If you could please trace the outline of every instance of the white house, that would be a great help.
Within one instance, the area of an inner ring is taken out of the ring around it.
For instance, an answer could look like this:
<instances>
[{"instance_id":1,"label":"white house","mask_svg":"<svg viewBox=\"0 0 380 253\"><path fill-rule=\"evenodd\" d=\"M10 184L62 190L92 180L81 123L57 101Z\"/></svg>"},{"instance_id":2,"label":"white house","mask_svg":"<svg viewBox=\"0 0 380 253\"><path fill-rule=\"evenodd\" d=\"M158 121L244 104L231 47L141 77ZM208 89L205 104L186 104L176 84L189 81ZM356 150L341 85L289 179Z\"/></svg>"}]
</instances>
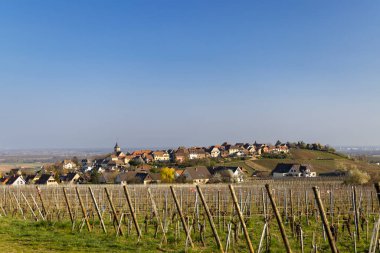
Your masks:
<instances>
[{"instance_id":1,"label":"white house","mask_svg":"<svg viewBox=\"0 0 380 253\"><path fill-rule=\"evenodd\" d=\"M155 161L162 161L160 162L170 161L170 156L168 152L166 151L154 151L152 154Z\"/></svg>"},{"instance_id":2,"label":"white house","mask_svg":"<svg viewBox=\"0 0 380 253\"><path fill-rule=\"evenodd\" d=\"M70 160L63 160L62 164L62 168L65 169L70 170L76 168L76 164Z\"/></svg>"},{"instance_id":3,"label":"white house","mask_svg":"<svg viewBox=\"0 0 380 253\"><path fill-rule=\"evenodd\" d=\"M210 152L210 154L212 158L216 158L220 157L221 153L219 149L217 147L213 147Z\"/></svg>"},{"instance_id":4,"label":"white house","mask_svg":"<svg viewBox=\"0 0 380 253\"><path fill-rule=\"evenodd\" d=\"M317 177L316 172L311 171L313 170L313 169L311 165L307 164L289 164L279 163L276 167L272 172L273 177L277 178L280 177Z\"/></svg>"},{"instance_id":5,"label":"white house","mask_svg":"<svg viewBox=\"0 0 380 253\"><path fill-rule=\"evenodd\" d=\"M229 151L229 155L231 156L235 155L239 150L240 152L240 147L236 146L230 146L228 150Z\"/></svg>"},{"instance_id":6,"label":"white house","mask_svg":"<svg viewBox=\"0 0 380 253\"><path fill-rule=\"evenodd\" d=\"M12 175L14 176L10 177L6 183L6 185L10 185L15 186L25 185L25 181L21 175Z\"/></svg>"},{"instance_id":7,"label":"white house","mask_svg":"<svg viewBox=\"0 0 380 253\"><path fill-rule=\"evenodd\" d=\"M224 182L235 182L239 183L244 181L244 177L245 175L241 167L237 167L231 166L228 167L224 166L218 166L220 167L215 167L209 170L211 171L212 175L219 174Z\"/></svg>"}]
</instances>

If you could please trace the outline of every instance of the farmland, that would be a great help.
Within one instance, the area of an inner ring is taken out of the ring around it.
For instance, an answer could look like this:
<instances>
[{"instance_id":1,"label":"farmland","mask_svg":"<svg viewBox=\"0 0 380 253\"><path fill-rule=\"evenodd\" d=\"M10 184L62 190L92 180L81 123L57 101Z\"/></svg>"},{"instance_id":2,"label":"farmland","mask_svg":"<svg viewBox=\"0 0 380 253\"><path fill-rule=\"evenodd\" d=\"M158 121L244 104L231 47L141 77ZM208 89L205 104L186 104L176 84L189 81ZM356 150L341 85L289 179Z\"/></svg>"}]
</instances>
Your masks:
<instances>
[{"instance_id":1,"label":"farmland","mask_svg":"<svg viewBox=\"0 0 380 253\"><path fill-rule=\"evenodd\" d=\"M315 170L319 173L335 171L338 169L349 169L355 167L361 170L366 171L373 175L378 174L379 167L368 163L363 161L353 160L346 158L346 157L331 153L319 151L315 151L303 149L291 149L290 153L290 157L286 159L272 159L266 158L255 160L251 160L244 162L254 170L270 173L274 169L278 163L300 163L311 164Z\"/></svg>"},{"instance_id":2,"label":"farmland","mask_svg":"<svg viewBox=\"0 0 380 253\"><path fill-rule=\"evenodd\" d=\"M44 251L57 252L61 251L74 252L127 252L131 251L144 252L214 252L219 251L217 236L224 251L233 252L249 252L249 244L258 252L285 252L284 244L269 194L270 192L284 226L284 233L293 252L330 252L327 233L321 218L321 213L311 186L317 185L327 219L331 226L336 228L336 245L341 252L351 252L355 244L358 252L367 252L370 246L374 229L378 224L379 205L374 187L370 186L353 187L342 185L339 181L305 180L288 180L272 182L267 190L264 186L265 182L258 181L254 184L226 185L204 185L197 188L193 185L175 185L172 189L169 185L143 186L133 185L124 187L112 185L105 186L93 185L73 187L45 187L37 188L33 186L11 187L0 187L0 243L7 252L37 252ZM246 231L250 241L245 236Z\"/></svg>"}]
</instances>

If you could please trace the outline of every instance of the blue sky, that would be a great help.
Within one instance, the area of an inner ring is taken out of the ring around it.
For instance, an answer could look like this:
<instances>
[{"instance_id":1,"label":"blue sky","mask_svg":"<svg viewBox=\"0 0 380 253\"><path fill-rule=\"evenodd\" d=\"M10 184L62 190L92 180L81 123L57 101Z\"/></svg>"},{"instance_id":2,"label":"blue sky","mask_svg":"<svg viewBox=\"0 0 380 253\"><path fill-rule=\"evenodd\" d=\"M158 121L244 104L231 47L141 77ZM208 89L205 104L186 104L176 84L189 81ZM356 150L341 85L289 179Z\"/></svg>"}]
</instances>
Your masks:
<instances>
[{"instance_id":1,"label":"blue sky","mask_svg":"<svg viewBox=\"0 0 380 253\"><path fill-rule=\"evenodd\" d=\"M114 144L116 140L124 147L154 146L203 145L223 142L293 140L317 141L334 145L380 145L380 98L380 1L333 1L329 0L287 1L190 1L174 0L98 1L94 0L82 1L3 0L0 4L0 148L67 148L106 147Z\"/></svg>"}]
</instances>

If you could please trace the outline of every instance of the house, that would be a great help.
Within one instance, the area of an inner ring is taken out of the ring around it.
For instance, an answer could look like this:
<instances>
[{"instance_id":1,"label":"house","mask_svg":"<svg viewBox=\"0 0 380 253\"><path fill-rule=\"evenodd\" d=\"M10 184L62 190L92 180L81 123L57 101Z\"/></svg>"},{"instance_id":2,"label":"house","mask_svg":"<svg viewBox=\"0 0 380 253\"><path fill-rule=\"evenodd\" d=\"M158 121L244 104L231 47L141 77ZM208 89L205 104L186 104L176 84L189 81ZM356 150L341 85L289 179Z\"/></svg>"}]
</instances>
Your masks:
<instances>
[{"instance_id":1,"label":"house","mask_svg":"<svg viewBox=\"0 0 380 253\"><path fill-rule=\"evenodd\" d=\"M131 153L133 154L130 154L134 157L139 156L143 156L145 154L152 154L152 151L150 150L137 150Z\"/></svg>"},{"instance_id":2,"label":"house","mask_svg":"<svg viewBox=\"0 0 380 253\"><path fill-rule=\"evenodd\" d=\"M190 160L195 159L205 159L207 156L205 150L203 148L199 148L195 147L197 148L190 148L189 151L189 158Z\"/></svg>"},{"instance_id":3,"label":"house","mask_svg":"<svg viewBox=\"0 0 380 253\"><path fill-rule=\"evenodd\" d=\"M125 167L129 167L129 164L125 164L123 161L119 160L112 160L107 163L107 170L112 171L118 170L123 168Z\"/></svg>"},{"instance_id":4,"label":"house","mask_svg":"<svg viewBox=\"0 0 380 253\"><path fill-rule=\"evenodd\" d=\"M311 171L314 170L310 164L292 164L278 163L276 167L271 173L273 177L277 178L282 177L316 177L316 172Z\"/></svg>"},{"instance_id":5,"label":"house","mask_svg":"<svg viewBox=\"0 0 380 253\"><path fill-rule=\"evenodd\" d=\"M119 159L117 155L115 154L111 154L109 158L110 161L118 161Z\"/></svg>"},{"instance_id":6,"label":"house","mask_svg":"<svg viewBox=\"0 0 380 253\"><path fill-rule=\"evenodd\" d=\"M256 153L256 147L253 145L247 143L247 144L244 145L244 147L249 153L250 154L252 155Z\"/></svg>"},{"instance_id":7,"label":"house","mask_svg":"<svg viewBox=\"0 0 380 253\"><path fill-rule=\"evenodd\" d=\"M196 167L189 167L185 168L181 176L182 177L184 178L186 182L190 182L199 184L200 183L206 183L210 180L211 176L211 174L208 169L204 166L200 166Z\"/></svg>"},{"instance_id":8,"label":"house","mask_svg":"<svg viewBox=\"0 0 380 253\"><path fill-rule=\"evenodd\" d=\"M162 179L161 178L161 174L159 173L149 173L151 179L152 180L148 183L153 184L161 183Z\"/></svg>"},{"instance_id":9,"label":"house","mask_svg":"<svg viewBox=\"0 0 380 253\"><path fill-rule=\"evenodd\" d=\"M265 144L260 144L256 142L252 145L255 147L256 151L257 154L260 155L263 153L268 153L269 151L269 149L267 145Z\"/></svg>"},{"instance_id":10,"label":"house","mask_svg":"<svg viewBox=\"0 0 380 253\"><path fill-rule=\"evenodd\" d=\"M232 156L237 157L245 157L250 155L248 151L244 149L240 149L240 150L233 154Z\"/></svg>"},{"instance_id":11,"label":"house","mask_svg":"<svg viewBox=\"0 0 380 253\"><path fill-rule=\"evenodd\" d=\"M129 171L127 172L118 174L114 180L115 184L124 184L122 185L129 184L146 184L157 183L161 182L160 176L156 175L158 173L151 174L151 173L135 171Z\"/></svg>"},{"instance_id":12,"label":"house","mask_svg":"<svg viewBox=\"0 0 380 253\"><path fill-rule=\"evenodd\" d=\"M188 158L189 160L189 153L188 149L187 149L183 147L179 147L174 153L175 160L177 163L181 163L187 160Z\"/></svg>"},{"instance_id":13,"label":"house","mask_svg":"<svg viewBox=\"0 0 380 253\"><path fill-rule=\"evenodd\" d=\"M128 183L131 183L132 179L133 181L137 172L133 171L129 171L127 172L121 173L116 175L115 180L114 178L114 183L116 184L120 184L124 185Z\"/></svg>"},{"instance_id":14,"label":"house","mask_svg":"<svg viewBox=\"0 0 380 253\"><path fill-rule=\"evenodd\" d=\"M152 153L154 160L154 161L165 162L166 162L170 161L170 157L168 152L166 151L155 151Z\"/></svg>"},{"instance_id":15,"label":"house","mask_svg":"<svg viewBox=\"0 0 380 253\"><path fill-rule=\"evenodd\" d=\"M223 158L228 158L229 156L229 151L223 146L222 145L219 149L220 151L220 156Z\"/></svg>"},{"instance_id":16,"label":"house","mask_svg":"<svg viewBox=\"0 0 380 253\"><path fill-rule=\"evenodd\" d=\"M14 186L25 185L25 181L21 175L16 175L18 174L14 175L10 177L9 178L6 183L6 185L10 185Z\"/></svg>"},{"instance_id":17,"label":"house","mask_svg":"<svg viewBox=\"0 0 380 253\"><path fill-rule=\"evenodd\" d=\"M212 148L211 146L210 152L210 156L213 158L217 158L221 156L221 152L217 146L213 146Z\"/></svg>"},{"instance_id":18,"label":"house","mask_svg":"<svg viewBox=\"0 0 380 253\"><path fill-rule=\"evenodd\" d=\"M145 162L142 156L143 155L138 155L140 156L136 156L130 160L132 161L132 162L136 164L144 164Z\"/></svg>"},{"instance_id":19,"label":"house","mask_svg":"<svg viewBox=\"0 0 380 253\"><path fill-rule=\"evenodd\" d=\"M210 169L209 170L212 175L219 174L221 177L223 182L242 182L244 181L244 177L245 175L242 168L240 167L230 166L228 167L224 166L220 166L218 167L214 167Z\"/></svg>"},{"instance_id":20,"label":"house","mask_svg":"<svg viewBox=\"0 0 380 253\"><path fill-rule=\"evenodd\" d=\"M52 175L48 174L42 174L39 178L39 179L35 181L35 184L44 185L49 185L47 186L54 185L58 185L58 183L54 178Z\"/></svg>"},{"instance_id":21,"label":"house","mask_svg":"<svg viewBox=\"0 0 380 253\"><path fill-rule=\"evenodd\" d=\"M61 183L68 184L78 184L81 180L82 182L81 178L82 179L80 175L77 173L76 173L72 172L74 173L69 173L66 175L60 177Z\"/></svg>"},{"instance_id":22,"label":"house","mask_svg":"<svg viewBox=\"0 0 380 253\"><path fill-rule=\"evenodd\" d=\"M289 151L289 150L286 144L280 144L282 145L273 146L269 146L268 148L268 152L270 153L277 154L284 153L288 153Z\"/></svg>"},{"instance_id":23,"label":"house","mask_svg":"<svg viewBox=\"0 0 380 253\"><path fill-rule=\"evenodd\" d=\"M148 154L144 153L141 157L142 157L145 163L150 163L154 161L154 158L152 154Z\"/></svg>"},{"instance_id":24,"label":"house","mask_svg":"<svg viewBox=\"0 0 380 253\"><path fill-rule=\"evenodd\" d=\"M114 171L105 171L101 173L100 172L99 179L99 183L104 184L113 184L118 174L118 172Z\"/></svg>"},{"instance_id":25,"label":"house","mask_svg":"<svg viewBox=\"0 0 380 253\"><path fill-rule=\"evenodd\" d=\"M238 146L234 145L235 146L230 146L228 149L229 154L230 156L234 156L235 154L241 150L242 149Z\"/></svg>"},{"instance_id":26,"label":"house","mask_svg":"<svg viewBox=\"0 0 380 253\"><path fill-rule=\"evenodd\" d=\"M107 164L106 162L104 165L105 159L103 158L97 158L99 159L95 159L93 162L93 169L97 170L99 172L103 171L106 168Z\"/></svg>"},{"instance_id":27,"label":"house","mask_svg":"<svg viewBox=\"0 0 380 253\"><path fill-rule=\"evenodd\" d=\"M61 164L63 169L70 170L75 169L77 166L73 161L69 160L63 160Z\"/></svg>"},{"instance_id":28,"label":"house","mask_svg":"<svg viewBox=\"0 0 380 253\"><path fill-rule=\"evenodd\" d=\"M174 174L175 178L177 178L181 176L184 170L178 169L174 171L176 172Z\"/></svg>"},{"instance_id":29,"label":"house","mask_svg":"<svg viewBox=\"0 0 380 253\"><path fill-rule=\"evenodd\" d=\"M278 146L279 151L282 153L289 153L289 146L288 148L287 144L282 144Z\"/></svg>"},{"instance_id":30,"label":"house","mask_svg":"<svg viewBox=\"0 0 380 253\"><path fill-rule=\"evenodd\" d=\"M81 167L83 172L90 171L93 169L92 161L88 159L82 159L81 163Z\"/></svg>"}]
</instances>

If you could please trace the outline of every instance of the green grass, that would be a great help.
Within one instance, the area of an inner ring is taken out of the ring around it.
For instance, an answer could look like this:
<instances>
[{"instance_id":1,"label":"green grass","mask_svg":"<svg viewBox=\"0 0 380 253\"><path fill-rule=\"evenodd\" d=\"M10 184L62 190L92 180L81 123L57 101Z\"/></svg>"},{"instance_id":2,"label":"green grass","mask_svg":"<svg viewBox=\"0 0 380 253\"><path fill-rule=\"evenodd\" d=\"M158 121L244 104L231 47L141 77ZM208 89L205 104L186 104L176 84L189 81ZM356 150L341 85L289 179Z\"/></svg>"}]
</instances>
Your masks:
<instances>
[{"instance_id":1,"label":"green grass","mask_svg":"<svg viewBox=\"0 0 380 253\"><path fill-rule=\"evenodd\" d=\"M82 232L71 232L71 225L68 223L53 224L46 222L35 222L12 219L2 217L0 220L0 243L2 252L132 252L157 252L157 244L150 240L137 244L136 238L115 237L115 234L106 235L100 231L94 231L90 233L83 228Z\"/></svg>"},{"instance_id":2,"label":"green grass","mask_svg":"<svg viewBox=\"0 0 380 253\"><path fill-rule=\"evenodd\" d=\"M302 149L292 149L291 151L291 155L293 159L308 160L314 160L333 159L342 159L342 156L337 155L337 154L321 151L317 151Z\"/></svg>"},{"instance_id":3,"label":"green grass","mask_svg":"<svg viewBox=\"0 0 380 253\"><path fill-rule=\"evenodd\" d=\"M247 161L247 163L254 169L260 171L267 172L271 172L275 168L278 163L298 163L311 164L318 173L334 171L338 169L356 167L361 170L367 171L373 175L379 172L378 166L369 164L362 161L352 160L336 154L321 151L317 151L296 149L292 149L289 158L285 159L262 159Z\"/></svg>"},{"instance_id":4,"label":"green grass","mask_svg":"<svg viewBox=\"0 0 380 253\"><path fill-rule=\"evenodd\" d=\"M106 223L108 234L104 234L99 226L98 221L92 232L87 231L85 225L80 233L77 227L73 232L69 221L53 223L44 221L37 222L8 217L0 217L0 245L2 252L28 252L32 253L37 252L115 252L134 252L138 253L161 252L176 252L180 253L185 252L185 236L182 229L180 238L176 239L172 233L167 233L167 238L168 244L165 244L160 247L161 237L161 232L157 238L154 238L154 229L150 226L147 234L143 231L143 238L139 241L134 229L130 235L117 236L111 224ZM212 236L208 235L206 238L207 245L204 247L199 244L192 250L188 247L186 252L200 252L208 253L215 252L217 249ZM125 224L123 228L125 234L127 234ZM199 236L193 235L193 241ZM244 247L244 245L237 245L237 248Z\"/></svg>"},{"instance_id":5,"label":"green grass","mask_svg":"<svg viewBox=\"0 0 380 253\"><path fill-rule=\"evenodd\" d=\"M100 228L96 228L90 234L84 227L82 232L72 232L69 222L62 222L54 224L47 222L38 222L28 221L7 217L0 217L0 243L2 252L157 252L161 251L166 252L185 252L184 239L183 235L180 241L176 241L172 233L168 233L168 244L159 249L159 238L153 238L153 230L146 234L143 231L143 237L138 244L136 235L131 234L130 236L116 237L114 231L109 231L109 235L103 234ZM304 246L305 244L305 252L311 252L312 233L316 232L316 241L319 247L319 252L330 252L328 242L323 240L321 223L314 223L311 217L311 224L307 226L304 219L301 223L305 233ZM188 250L187 252L218 252L209 225L206 234L206 245L204 248L198 240L198 234L191 234L195 245L195 250ZM256 250L258 246L263 226L263 220L256 217L249 220L247 224L253 245ZM275 219L271 219L271 252L284 252L284 246ZM340 239L338 246L341 252L352 252L353 243L347 233L340 233ZM289 223L285 223L286 232L293 252L300 252L300 245L296 238L292 236ZM247 246L245 241L243 235L239 235L239 241L228 252L248 252ZM357 243L358 252L365 252L369 245L369 241L365 240L363 235L363 240ZM225 232L219 231L219 235L222 241L225 246ZM108 229L113 228L108 225Z\"/></svg>"}]
</instances>

